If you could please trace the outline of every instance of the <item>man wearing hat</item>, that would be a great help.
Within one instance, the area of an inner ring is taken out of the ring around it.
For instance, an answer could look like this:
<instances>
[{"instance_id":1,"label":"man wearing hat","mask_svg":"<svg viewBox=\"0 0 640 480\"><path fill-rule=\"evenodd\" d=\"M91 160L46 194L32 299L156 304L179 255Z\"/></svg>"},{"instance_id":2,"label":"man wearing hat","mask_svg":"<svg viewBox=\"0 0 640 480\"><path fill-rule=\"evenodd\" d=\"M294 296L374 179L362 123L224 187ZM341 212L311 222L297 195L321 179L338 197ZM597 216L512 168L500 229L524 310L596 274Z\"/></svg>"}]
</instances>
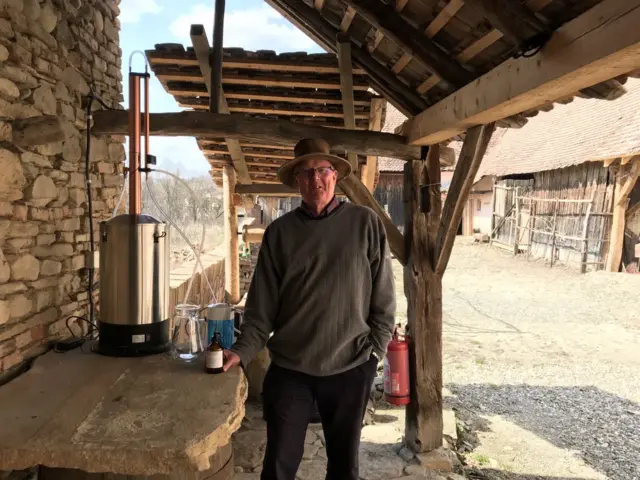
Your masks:
<instances>
[{"instance_id":1,"label":"man wearing hat","mask_svg":"<svg viewBox=\"0 0 640 480\"><path fill-rule=\"evenodd\" d=\"M294 480L303 454L306 431L316 402L324 430L328 462L326 478L330 480L359 480L358 455L362 422L378 362L384 356L394 328L395 294L389 247L382 222L371 209L351 203L338 201L335 196L336 183L351 173L351 163L330 153L329 145L321 139L303 139L295 146L295 158L282 166L277 173L281 182L299 190L303 201L300 207L273 221L266 229L246 301L242 332L233 347L225 353L225 371L238 364L245 366L266 344L272 360L263 385L264 414L267 424L267 443L261 480Z\"/></svg>"}]
</instances>

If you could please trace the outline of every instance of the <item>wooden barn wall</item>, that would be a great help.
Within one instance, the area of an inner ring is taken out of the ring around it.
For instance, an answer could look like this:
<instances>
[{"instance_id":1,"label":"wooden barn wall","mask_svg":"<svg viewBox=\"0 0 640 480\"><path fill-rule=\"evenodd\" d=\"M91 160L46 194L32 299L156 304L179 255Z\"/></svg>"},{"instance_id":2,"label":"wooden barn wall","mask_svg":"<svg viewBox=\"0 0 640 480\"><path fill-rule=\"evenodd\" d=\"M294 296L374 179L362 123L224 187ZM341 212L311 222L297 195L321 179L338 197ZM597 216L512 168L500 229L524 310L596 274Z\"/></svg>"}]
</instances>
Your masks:
<instances>
[{"instance_id":1,"label":"wooden barn wall","mask_svg":"<svg viewBox=\"0 0 640 480\"><path fill-rule=\"evenodd\" d=\"M589 163L556 170L535 173L529 178L501 178L496 182L494 220L496 227L506 215L504 223L494 233L492 241L513 247L518 231L519 251L534 259L551 260L553 251L553 263L580 269L586 257L587 270L603 269L608 247L614 187L609 170L598 163ZM517 209L515 202L516 186L521 200ZM528 197L547 201L530 201ZM574 202L578 200L592 200L592 202ZM515 217L519 209L519 220Z\"/></svg>"},{"instance_id":2,"label":"wooden barn wall","mask_svg":"<svg viewBox=\"0 0 640 480\"><path fill-rule=\"evenodd\" d=\"M391 218L393 223L403 232L404 224L403 185L404 181L403 173L381 173L379 177L378 183L373 193L374 197L383 208L387 211Z\"/></svg>"}]
</instances>

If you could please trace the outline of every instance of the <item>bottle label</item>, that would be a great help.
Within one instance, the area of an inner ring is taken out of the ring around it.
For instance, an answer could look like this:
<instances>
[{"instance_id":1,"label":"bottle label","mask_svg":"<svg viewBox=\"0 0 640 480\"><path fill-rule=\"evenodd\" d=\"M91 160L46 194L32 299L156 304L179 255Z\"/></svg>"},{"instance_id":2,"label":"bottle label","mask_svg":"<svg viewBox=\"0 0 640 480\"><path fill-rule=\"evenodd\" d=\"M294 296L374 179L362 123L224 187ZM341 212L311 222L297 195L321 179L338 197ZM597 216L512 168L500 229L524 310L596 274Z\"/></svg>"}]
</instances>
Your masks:
<instances>
[{"instance_id":1,"label":"bottle label","mask_svg":"<svg viewBox=\"0 0 640 480\"><path fill-rule=\"evenodd\" d=\"M206 368L217 369L223 367L223 353L222 349L217 351L207 351L205 359L206 364Z\"/></svg>"}]
</instances>

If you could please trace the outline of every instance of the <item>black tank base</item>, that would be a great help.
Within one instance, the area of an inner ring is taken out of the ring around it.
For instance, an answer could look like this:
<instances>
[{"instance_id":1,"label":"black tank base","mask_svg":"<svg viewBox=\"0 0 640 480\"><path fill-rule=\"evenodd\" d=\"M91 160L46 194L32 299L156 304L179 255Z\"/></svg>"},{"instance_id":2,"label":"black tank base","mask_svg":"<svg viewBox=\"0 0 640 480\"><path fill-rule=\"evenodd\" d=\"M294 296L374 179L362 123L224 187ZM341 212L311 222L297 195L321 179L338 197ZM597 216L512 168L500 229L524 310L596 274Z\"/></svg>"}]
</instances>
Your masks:
<instances>
[{"instance_id":1,"label":"black tank base","mask_svg":"<svg viewBox=\"0 0 640 480\"><path fill-rule=\"evenodd\" d=\"M152 355L166 352L170 349L169 318L161 322L138 325L120 325L105 323L99 323L98 327L99 335L98 341L95 345L93 349L96 353L107 356L118 357L136 357Z\"/></svg>"}]
</instances>

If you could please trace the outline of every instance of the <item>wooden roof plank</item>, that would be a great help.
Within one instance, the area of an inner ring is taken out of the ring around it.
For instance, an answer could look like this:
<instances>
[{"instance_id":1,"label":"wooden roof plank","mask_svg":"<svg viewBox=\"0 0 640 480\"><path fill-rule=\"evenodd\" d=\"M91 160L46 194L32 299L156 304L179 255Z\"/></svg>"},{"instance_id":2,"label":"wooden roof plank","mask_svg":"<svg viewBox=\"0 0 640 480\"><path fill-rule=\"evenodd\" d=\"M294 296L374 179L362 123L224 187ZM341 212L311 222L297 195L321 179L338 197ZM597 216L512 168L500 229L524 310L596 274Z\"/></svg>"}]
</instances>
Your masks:
<instances>
[{"instance_id":1,"label":"wooden roof plank","mask_svg":"<svg viewBox=\"0 0 640 480\"><path fill-rule=\"evenodd\" d=\"M276 76L261 76L226 75L223 73L223 85L250 85L263 86L286 87L305 89L340 89L339 79L333 80L327 80L316 78L302 78L298 76L288 78L284 78ZM199 83L203 83L204 79L201 75L191 72L164 72L161 70L155 73L157 78L163 81L177 81ZM370 87L366 81L358 80L354 80L354 89L365 91Z\"/></svg>"},{"instance_id":2,"label":"wooden roof plank","mask_svg":"<svg viewBox=\"0 0 640 480\"><path fill-rule=\"evenodd\" d=\"M580 16L560 27L541 51L532 58L520 58L508 60L494 69L404 124L401 129L413 145L426 145L441 142L461 133L472 126L490 123L570 95L580 90L640 68L640 30L636 28L640 21L640 0L603 0Z\"/></svg>"},{"instance_id":3,"label":"wooden roof plank","mask_svg":"<svg viewBox=\"0 0 640 480\"><path fill-rule=\"evenodd\" d=\"M348 5L353 7L359 15L363 16L366 20L399 46L407 53L412 55L421 61L424 65L451 85L456 86L463 85L472 80L472 74L466 70L455 60L446 55L444 51L420 34L411 24L395 13L394 8L377 0L340 0Z\"/></svg>"}]
</instances>

